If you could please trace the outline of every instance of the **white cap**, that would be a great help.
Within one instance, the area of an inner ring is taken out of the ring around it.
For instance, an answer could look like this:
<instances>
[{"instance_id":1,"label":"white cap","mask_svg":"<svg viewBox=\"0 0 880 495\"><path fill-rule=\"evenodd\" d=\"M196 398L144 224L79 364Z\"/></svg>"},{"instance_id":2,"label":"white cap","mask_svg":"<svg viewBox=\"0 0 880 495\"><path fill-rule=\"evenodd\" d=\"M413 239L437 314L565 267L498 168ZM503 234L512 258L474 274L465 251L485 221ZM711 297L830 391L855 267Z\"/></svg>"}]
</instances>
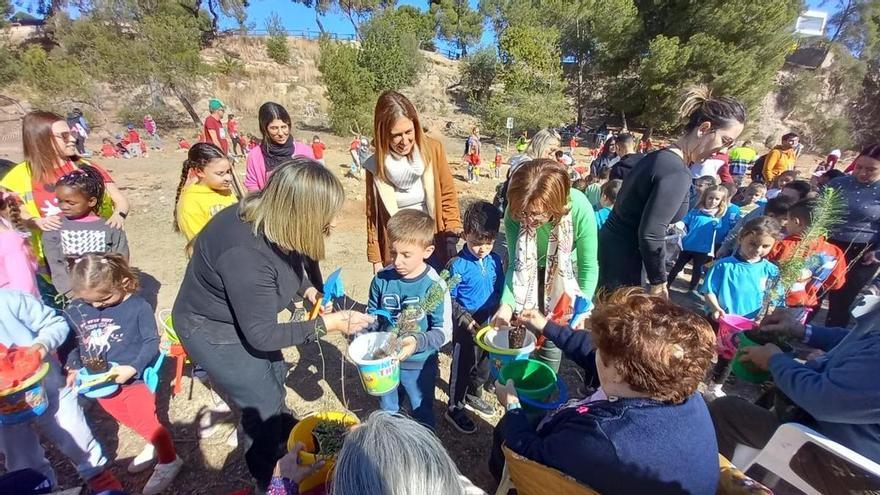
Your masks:
<instances>
[{"instance_id":1,"label":"white cap","mask_svg":"<svg viewBox=\"0 0 880 495\"><path fill-rule=\"evenodd\" d=\"M840 157L841 155L841 151L838 149L834 149L828 154L833 156Z\"/></svg>"}]
</instances>

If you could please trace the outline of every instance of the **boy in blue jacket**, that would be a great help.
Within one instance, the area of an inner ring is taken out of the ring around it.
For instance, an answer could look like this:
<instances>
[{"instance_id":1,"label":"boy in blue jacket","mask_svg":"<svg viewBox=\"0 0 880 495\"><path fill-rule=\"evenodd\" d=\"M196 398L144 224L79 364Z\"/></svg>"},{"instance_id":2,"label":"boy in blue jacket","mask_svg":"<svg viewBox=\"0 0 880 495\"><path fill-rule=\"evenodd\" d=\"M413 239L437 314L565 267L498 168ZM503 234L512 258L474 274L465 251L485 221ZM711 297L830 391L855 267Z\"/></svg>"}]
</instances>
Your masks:
<instances>
[{"instance_id":1,"label":"boy in blue jacket","mask_svg":"<svg viewBox=\"0 0 880 495\"><path fill-rule=\"evenodd\" d=\"M457 430L465 434L473 434L477 427L465 412L466 408L488 418L494 414L494 408L482 398L481 389L488 379L489 369L487 356L474 342L476 331L485 325L498 308L503 287L504 277L501 259L493 250L495 239L499 231L501 218L500 213L492 204L484 201L476 201L468 207L463 218L463 233L466 244L447 266L451 277L458 275L461 281L451 290L453 323L453 347L448 406L445 417Z\"/></svg>"},{"instance_id":2,"label":"boy in blue jacket","mask_svg":"<svg viewBox=\"0 0 880 495\"><path fill-rule=\"evenodd\" d=\"M32 295L9 289L0 289L0 344L7 346L29 347L36 350L51 366L43 381L48 398L48 408L43 414L29 422L0 426L0 453L4 453L7 472L25 469L33 469L48 479L53 488L58 487L54 470L45 456L37 431L53 443L75 466L79 475L94 492L116 489L120 491L123 487L110 471L105 469L108 460L103 454L101 446L92 434L77 400L77 394L74 389L65 385L65 379L55 353L70 333L70 329L63 318Z\"/></svg>"},{"instance_id":3,"label":"boy in blue jacket","mask_svg":"<svg viewBox=\"0 0 880 495\"><path fill-rule=\"evenodd\" d=\"M435 383L438 371L438 350L450 340L452 333L450 297L444 281L426 262L434 250L434 220L424 212L410 209L399 210L389 220L387 226L393 262L375 275L370 288L368 307L370 313L382 310L390 313L392 321L384 321L383 331L390 331L395 324L399 332L400 383L396 391L380 397L380 408L397 414L401 398L406 395L410 403L413 419L432 429L436 426L433 408Z\"/></svg>"}]
</instances>

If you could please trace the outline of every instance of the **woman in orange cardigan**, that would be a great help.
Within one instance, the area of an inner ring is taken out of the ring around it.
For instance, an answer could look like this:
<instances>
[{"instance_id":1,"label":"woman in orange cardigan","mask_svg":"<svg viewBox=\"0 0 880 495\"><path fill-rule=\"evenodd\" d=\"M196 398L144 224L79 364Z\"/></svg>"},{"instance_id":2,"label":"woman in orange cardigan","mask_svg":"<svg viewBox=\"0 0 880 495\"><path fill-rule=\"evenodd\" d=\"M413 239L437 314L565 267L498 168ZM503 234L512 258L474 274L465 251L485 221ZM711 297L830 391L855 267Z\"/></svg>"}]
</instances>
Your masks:
<instances>
[{"instance_id":1,"label":"woman in orange cardigan","mask_svg":"<svg viewBox=\"0 0 880 495\"><path fill-rule=\"evenodd\" d=\"M435 253L428 262L436 268L442 268L455 253L455 247L462 229L457 194L443 145L423 133L417 113L411 102L403 95L394 91L386 91L378 98L374 115L374 141L376 153L363 164L366 171L367 256L375 272L391 262L390 247L386 227L389 218L401 209L416 209L426 212L435 219Z\"/></svg>"}]
</instances>

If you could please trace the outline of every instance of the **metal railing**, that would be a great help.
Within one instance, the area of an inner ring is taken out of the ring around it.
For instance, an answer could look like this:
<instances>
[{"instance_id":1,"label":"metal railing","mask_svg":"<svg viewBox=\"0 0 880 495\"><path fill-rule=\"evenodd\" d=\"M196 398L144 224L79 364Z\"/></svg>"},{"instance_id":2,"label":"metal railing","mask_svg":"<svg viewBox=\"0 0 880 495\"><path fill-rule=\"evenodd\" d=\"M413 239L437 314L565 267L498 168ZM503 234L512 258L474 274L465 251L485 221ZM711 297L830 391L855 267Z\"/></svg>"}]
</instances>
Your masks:
<instances>
[{"instance_id":1,"label":"metal railing","mask_svg":"<svg viewBox=\"0 0 880 495\"><path fill-rule=\"evenodd\" d=\"M344 33L322 32L318 30L302 29L297 30L288 30L286 33L287 36L301 39L314 40L320 39L322 36L326 36L333 40L346 41L352 41L356 40L355 34ZM221 32L221 36L263 37L270 36L267 30L256 29L247 31L235 30L229 30Z\"/></svg>"}]
</instances>

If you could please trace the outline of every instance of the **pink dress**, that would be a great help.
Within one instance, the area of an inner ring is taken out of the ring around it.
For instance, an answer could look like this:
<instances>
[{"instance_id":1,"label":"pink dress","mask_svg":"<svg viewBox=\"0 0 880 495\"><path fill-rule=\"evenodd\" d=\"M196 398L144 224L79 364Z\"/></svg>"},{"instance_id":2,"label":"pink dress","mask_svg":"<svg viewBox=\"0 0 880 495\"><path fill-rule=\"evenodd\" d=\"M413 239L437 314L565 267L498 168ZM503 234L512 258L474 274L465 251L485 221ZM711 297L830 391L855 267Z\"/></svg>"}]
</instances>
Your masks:
<instances>
[{"instance_id":1,"label":"pink dress","mask_svg":"<svg viewBox=\"0 0 880 495\"><path fill-rule=\"evenodd\" d=\"M0 288L9 289L14 289L29 293L39 298L40 294L37 287L36 276L37 263L29 248L27 240L17 231L8 228L0 231Z\"/></svg>"}]
</instances>

